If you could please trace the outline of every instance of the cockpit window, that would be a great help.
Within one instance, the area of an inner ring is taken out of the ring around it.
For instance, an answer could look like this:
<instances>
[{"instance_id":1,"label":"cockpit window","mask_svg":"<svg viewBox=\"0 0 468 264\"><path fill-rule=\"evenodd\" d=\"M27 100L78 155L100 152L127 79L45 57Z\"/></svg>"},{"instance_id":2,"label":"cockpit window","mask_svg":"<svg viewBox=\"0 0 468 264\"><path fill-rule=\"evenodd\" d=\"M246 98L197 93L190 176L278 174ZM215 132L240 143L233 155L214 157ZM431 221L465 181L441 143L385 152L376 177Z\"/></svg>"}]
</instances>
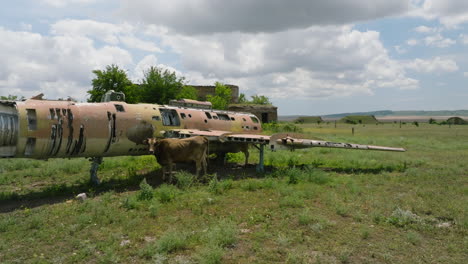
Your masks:
<instances>
[{"instance_id":1,"label":"cockpit window","mask_svg":"<svg viewBox=\"0 0 468 264\"><path fill-rule=\"evenodd\" d=\"M255 123L259 123L259 120L255 117L251 117L251 120Z\"/></svg>"}]
</instances>

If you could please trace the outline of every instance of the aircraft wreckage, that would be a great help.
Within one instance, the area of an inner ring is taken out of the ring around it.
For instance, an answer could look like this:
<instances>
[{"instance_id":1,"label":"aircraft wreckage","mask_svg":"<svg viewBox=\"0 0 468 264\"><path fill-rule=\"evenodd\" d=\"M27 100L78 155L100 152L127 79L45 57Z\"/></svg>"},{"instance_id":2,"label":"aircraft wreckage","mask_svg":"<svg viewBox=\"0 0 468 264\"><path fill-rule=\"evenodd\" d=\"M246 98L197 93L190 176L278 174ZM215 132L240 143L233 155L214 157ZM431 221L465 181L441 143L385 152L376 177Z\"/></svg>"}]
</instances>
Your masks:
<instances>
[{"instance_id":1,"label":"aircraft wreckage","mask_svg":"<svg viewBox=\"0 0 468 264\"><path fill-rule=\"evenodd\" d=\"M123 102L124 94L110 92L104 96L104 102L96 103L82 103L60 100L43 100L42 95L23 101L0 101L0 158L29 158L38 159L88 157L92 162L90 175L95 175L103 157L130 155L148 155L148 146L143 143L145 139L155 137L170 137L183 138L201 135L207 137L210 142L210 151L215 152L217 147L224 144L250 144L256 146L260 151L259 171L263 171L263 155L265 146L273 150L281 146L289 148L304 148L317 147L393 151L406 151L400 148L333 142L300 138L293 134L262 135L262 124L254 114L214 110L209 103L190 100L175 101L172 105L140 104L128 104Z\"/></svg>"}]
</instances>

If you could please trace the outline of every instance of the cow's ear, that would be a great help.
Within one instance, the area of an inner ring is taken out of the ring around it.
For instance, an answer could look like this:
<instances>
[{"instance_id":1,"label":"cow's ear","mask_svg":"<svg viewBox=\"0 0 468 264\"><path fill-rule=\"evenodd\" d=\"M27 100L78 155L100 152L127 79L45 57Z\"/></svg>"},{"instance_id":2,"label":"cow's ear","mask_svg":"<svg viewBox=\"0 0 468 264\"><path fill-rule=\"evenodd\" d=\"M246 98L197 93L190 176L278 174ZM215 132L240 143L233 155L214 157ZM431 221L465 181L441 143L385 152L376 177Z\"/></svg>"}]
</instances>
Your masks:
<instances>
[{"instance_id":1,"label":"cow's ear","mask_svg":"<svg viewBox=\"0 0 468 264\"><path fill-rule=\"evenodd\" d=\"M143 144L147 145L148 143L148 139L144 139L146 140L143 140Z\"/></svg>"}]
</instances>

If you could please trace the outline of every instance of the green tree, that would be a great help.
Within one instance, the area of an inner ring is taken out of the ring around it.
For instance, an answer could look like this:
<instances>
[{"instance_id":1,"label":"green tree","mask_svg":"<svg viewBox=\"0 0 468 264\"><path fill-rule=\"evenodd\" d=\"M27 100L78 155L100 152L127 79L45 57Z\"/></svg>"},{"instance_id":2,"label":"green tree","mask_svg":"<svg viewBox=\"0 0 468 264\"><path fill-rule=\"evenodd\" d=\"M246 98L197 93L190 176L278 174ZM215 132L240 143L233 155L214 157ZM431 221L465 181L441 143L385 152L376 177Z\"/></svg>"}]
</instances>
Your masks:
<instances>
[{"instance_id":1,"label":"green tree","mask_svg":"<svg viewBox=\"0 0 468 264\"><path fill-rule=\"evenodd\" d=\"M7 96L0 96L0 100L16 101L20 101L24 99L24 96L9 95Z\"/></svg>"},{"instance_id":2,"label":"green tree","mask_svg":"<svg viewBox=\"0 0 468 264\"><path fill-rule=\"evenodd\" d=\"M152 66L148 70L144 72L144 78L141 85L142 90L142 94L141 101L147 103L167 104L171 99L176 99L183 89L184 85L184 77L177 77L175 73L168 70Z\"/></svg>"},{"instance_id":3,"label":"green tree","mask_svg":"<svg viewBox=\"0 0 468 264\"><path fill-rule=\"evenodd\" d=\"M253 104L266 105L270 105L272 104L269 99L268 97L261 95L262 96L256 95L254 95L253 94L251 103Z\"/></svg>"},{"instance_id":4,"label":"green tree","mask_svg":"<svg viewBox=\"0 0 468 264\"><path fill-rule=\"evenodd\" d=\"M219 82L215 82L215 95L208 95L207 97L207 101L211 102L214 109L226 110L229 103L230 103L231 99L231 89L225 85Z\"/></svg>"},{"instance_id":5,"label":"green tree","mask_svg":"<svg viewBox=\"0 0 468 264\"><path fill-rule=\"evenodd\" d=\"M238 100L238 103L242 104L246 104L249 103L248 99L247 99L245 94L244 93L240 93Z\"/></svg>"},{"instance_id":6,"label":"green tree","mask_svg":"<svg viewBox=\"0 0 468 264\"><path fill-rule=\"evenodd\" d=\"M197 100L198 98L198 93L196 89L194 87L185 85L186 86L183 86L176 99L190 99Z\"/></svg>"},{"instance_id":7,"label":"green tree","mask_svg":"<svg viewBox=\"0 0 468 264\"><path fill-rule=\"evenodd\" d=\"M137 93L135 90L136 88L128 78L125 70L121 69L116 65L112 64L107 66L105 70L94 70L93 72L96 76L92 81L93 88L86 92L91 96L88 98L88 102L100 102L102 97L107 91L112 90L119 92L124 92L126 96L126 103L134 103L138 101L136 97Z\"/></svg>"}]
</instances>

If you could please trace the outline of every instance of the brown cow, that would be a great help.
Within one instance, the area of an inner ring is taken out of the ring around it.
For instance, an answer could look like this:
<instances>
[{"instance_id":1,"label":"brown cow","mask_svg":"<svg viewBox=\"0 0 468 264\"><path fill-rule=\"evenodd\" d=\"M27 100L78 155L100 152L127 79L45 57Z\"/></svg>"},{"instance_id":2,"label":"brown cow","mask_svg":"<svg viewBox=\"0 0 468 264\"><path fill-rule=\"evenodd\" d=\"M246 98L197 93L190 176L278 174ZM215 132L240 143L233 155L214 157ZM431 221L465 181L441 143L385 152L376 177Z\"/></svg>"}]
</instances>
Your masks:
<instances>
[{"instance_id":1,"label":"brown cow","mask_svg":"<svg viewBox=\"0 0 468 264\"><path fill-rule=\"evenodd\" d=\"M206 160L208 147L208 138L201 136L189 137L191 138L179 139L172 138L162 139L150 138L144 142L148 144L150 153L155 155L157 161L163 168L163 178L164 180L167 168L169 168L170 179L171 181L173 164L177 162L187 162L194 161L196 165L196 175L198 176L202 167L206 175L207 164Z\"/></svg>"}]
</instances>

